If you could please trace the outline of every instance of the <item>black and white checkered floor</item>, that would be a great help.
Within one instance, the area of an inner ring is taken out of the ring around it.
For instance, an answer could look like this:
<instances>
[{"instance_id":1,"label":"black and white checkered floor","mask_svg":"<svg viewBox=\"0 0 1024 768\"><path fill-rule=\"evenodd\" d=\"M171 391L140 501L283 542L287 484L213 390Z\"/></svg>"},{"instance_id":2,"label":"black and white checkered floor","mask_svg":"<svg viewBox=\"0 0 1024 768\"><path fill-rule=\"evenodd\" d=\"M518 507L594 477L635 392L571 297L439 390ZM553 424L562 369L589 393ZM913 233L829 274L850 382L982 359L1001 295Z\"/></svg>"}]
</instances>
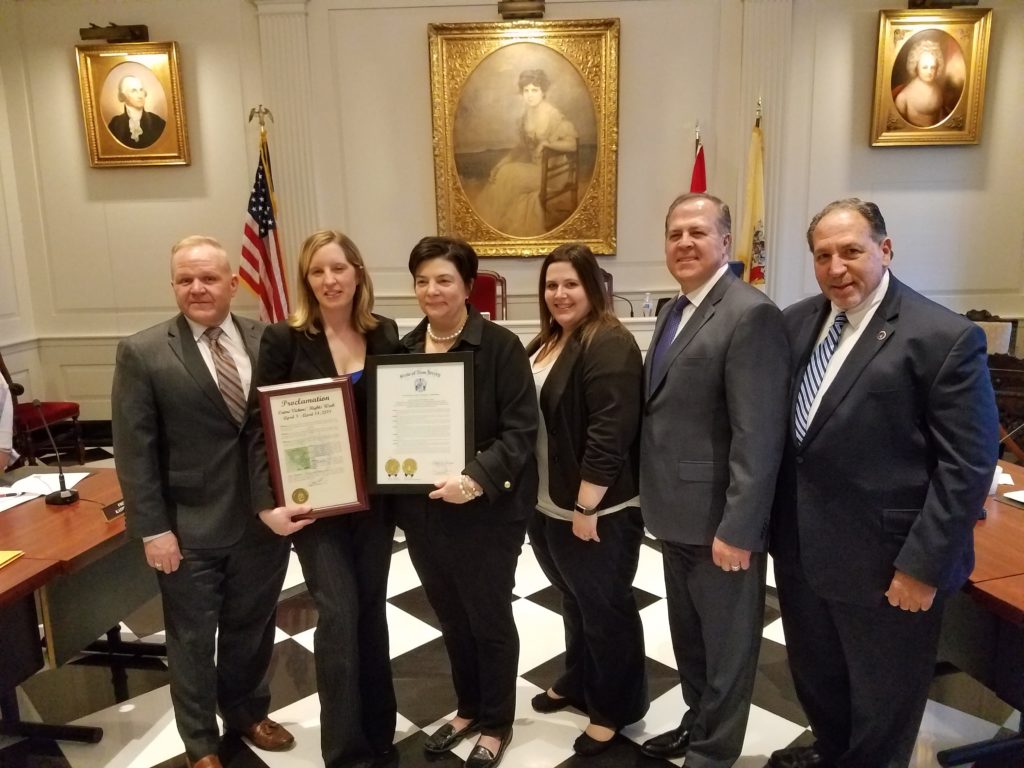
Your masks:
<instances>
[{"instance_id":1,"label":"black and white checkered floor","mask_svg":"<svg viewBox=\"0 0 1024 768\"><path fill-rule=\"evenodd\" d=\"M655 542L646 540L634 586L645 629L652 705L645 719L625 729L619 744L600 756L584 760L573 755L572 743L587 720L573 709L541 716L530 709L530 698L554 679L562 662L564 643L558 596L540 571L529 545L524 546L517 571L514 610L522 644L515 736L502 764L511 768L550 768L586 765L604 767L667 765L640 755L637 743L677 725L684 711L669 636L661 558ZM164 664L156 660L125 667L76 663L37 674L18 691L23 716L103 727L104 740L94 745L0 738L0 768L100 768L185 768L185 759L172 714ZM388 591L393 669L399 705L397 744L402 768L427 765L422 746L425 736L452 714L455 704L439 629L399 535L395 543ZM316 611L303 586L301 572L294 554L278 613L278 633L272 670L273 716L296 734L296 748L279 755L257 751L240 742L225 743L222 756L231 768L320 766L319 710L312 655ZM754 698L740 768L762 768L773 750L810 741L806 720L793 692L774 592L770 587ZM935 680L913 760L915 768L936 765L934 754L941 749L989 737L1004 728L1016 729L1019 715L966 675L958 673ZM160 640L162 626L159 603L155 601L125 620L122 637ZM430 765L460 766L473 743L462 743L451 756L430 760Z\"/></svg>"}]
</instances>

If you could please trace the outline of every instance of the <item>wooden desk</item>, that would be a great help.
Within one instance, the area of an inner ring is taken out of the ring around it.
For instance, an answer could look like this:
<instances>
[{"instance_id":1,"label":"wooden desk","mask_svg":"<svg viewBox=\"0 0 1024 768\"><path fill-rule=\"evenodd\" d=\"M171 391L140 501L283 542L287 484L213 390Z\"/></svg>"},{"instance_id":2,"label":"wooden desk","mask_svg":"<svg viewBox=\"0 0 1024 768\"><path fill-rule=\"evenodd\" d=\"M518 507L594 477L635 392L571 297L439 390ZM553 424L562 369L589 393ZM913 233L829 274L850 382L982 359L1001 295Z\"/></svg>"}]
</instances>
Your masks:
<instances>
[{"instance_id":1,"label":"wooden desk","mask_svg":"<svg viewBox=\"0 0 1024 768\"><path fill-rule=\"evenodd\" d=\"M5 548L25 551L25 555L0 570L0 612L6 619L0 642L5 658L4 674L0 674L0 709L3 715L0 732L47 736L95 742L102 737L102 729L20 723L13 689L42 666L39 646L38 623L32 592L36 592L44 630L47 657L51 668L65 663L159 591L153 570L147 566L141 543L127 537L123 515L108 523L102 508L123 498L113 469L94 470L76 486L81 500L69 506L48 506L41 496L0 513L0 540ZM41 471L38 466L17 473L23 475ZM5 663L16 657L17 664Z\"/></svg>"},{"instance_id":2,"label":"wooden desk","mask_svg":"<svg viewBox=\"0 0 1024 768\"><path fill-rule=\"evenodd\" d=\"M1024 509L999 501L997 497L1007 490L1024 490L1024 467L1001 462L999 466L1014 479L1013 487L1000 486L996 496L988 498L985 505L987 517L976 524L974 537L976 567L970 577L971 585L996 579L1024 574Z\"/></svg>"},{"instance_id":3,"label":"wooden desk","mask_svg":"<svg viewBox=\"0 0 1024 768\"><path fill-rule=\"evenodd\" d=\"M987 517L975 525L975 551L976 565L964 590L949 597L944 614L939 656L980 681L1016 709L1024 709L1024 509L1000 501L990 496L985 505ZM958 766L984 759L1009 760L1024 756L1024 719L1020 735L1010 739L985 741L939 752L936 758L941 766ZM1024 467L1000 462L1000 466L1014 479L1014 487L999 486L996 497L1008 490L1024 490Z\"/></svg>"},{"instance_id":4,"label":"wooden desk","mask_svg":"<svg viewBox=\"0 0 1024 768\"><path fill-rule=\"evenodd\" d=\"M30 595L57 574L62 564L55 560L41 559L22 556L13 562L0 568L0 607L7 605Z\"/></svg>"},{"instance_id":5,"label":"wooden desk","mask_svg":"<svg viewBox=\"0 0 1024 768\"><path fill-rule=\"evenodd\" d=\"M154 573L146 564L142 544L127 537L123 515L108 523L102 509L123 498L113 469L96 469L76 485L81 500L69 506L50 506L40 497L0 513L0 539L5 549L23 550L26 558L55 561L60 566L40 583L40 575L35 577L46 644L47 659L52 668L67 662L132 611L157 594L158 588Z\"/></svg>"}]
</instances>

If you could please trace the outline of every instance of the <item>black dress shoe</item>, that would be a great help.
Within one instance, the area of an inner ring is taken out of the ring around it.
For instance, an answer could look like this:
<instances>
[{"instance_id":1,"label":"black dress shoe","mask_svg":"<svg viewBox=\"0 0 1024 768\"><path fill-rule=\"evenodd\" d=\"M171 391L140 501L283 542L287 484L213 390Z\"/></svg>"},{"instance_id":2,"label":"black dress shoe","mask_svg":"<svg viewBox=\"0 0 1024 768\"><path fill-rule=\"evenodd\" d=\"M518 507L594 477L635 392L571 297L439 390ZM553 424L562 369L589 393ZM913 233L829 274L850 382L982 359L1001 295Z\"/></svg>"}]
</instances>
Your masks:
<instances>
[{"instance_id":1,"label":"black dress shoe","mask_svg":"<svg viewBox=\"0 0 1024 768\"><path fill-rule=\"evenodd\" d=\"M423 742L425 751L436 754L447 752L459 743L466 737L478 729L478 722L475 720L461 730L456 731L451 723L445 723Z\"/></svg>"},{"instance_id":2,"label":"black dress shoe","mask_svg":"<svg viewBox=\"0 0 1024 768\"><path fill-rule=\"evenodd\" d=\"M690 732L688 728L680 726L673 730L647 740L641 747L641 751L645 756L664 759L672 759L684 756L687 751L690 740Z\"/></svg>"},{"instance_id":3,"label":"black dress shoe","mask_svg":"<svg viewBox=\"0 0 1024 768\"><path fill-rule=\"evenodd\" d=\"M493 753L488 749L477 744L474 748L465 762L464 768L496 768L499 764L512 738L513 731L510 726L508 730L502 738L497 753Z\"/></svg>"},{"instance_id":4,"label":"black dress shoe","mask_svg":"<svg viewBox=\"0 0 1024 768\"><path fill-rule=\"evenodd\" d=\"M768 763L770 768L831 768L832 764L819 753L816 746L804 746L787 748L773 752Z\"/></svg>"},{"instance_id":5,"label":"black dress shoe","mask_svg":"<svg viewBox=\"0 0 1024 768\"><path fill-rule=\"evenodd\" d=\"M546 690L534 696L531 700L531 705L534 710L539 713L552 713L573 706L573 701L567 697L559 698L552 698Z\"/></svg>"},{"instance_id":6,"label":"black dress shoe","mask_svg":"<svg viewBox=\"0 0 1024 768\"><path fill-rule=\"evenodd\" d=\"M575 741L573 745L574 752L582 757L590 757L598 755L604 752L612 746L617 741L617 734L613 734L611 738L605 741L600 741L583 732Z\"/></svg>"}]
</instances>

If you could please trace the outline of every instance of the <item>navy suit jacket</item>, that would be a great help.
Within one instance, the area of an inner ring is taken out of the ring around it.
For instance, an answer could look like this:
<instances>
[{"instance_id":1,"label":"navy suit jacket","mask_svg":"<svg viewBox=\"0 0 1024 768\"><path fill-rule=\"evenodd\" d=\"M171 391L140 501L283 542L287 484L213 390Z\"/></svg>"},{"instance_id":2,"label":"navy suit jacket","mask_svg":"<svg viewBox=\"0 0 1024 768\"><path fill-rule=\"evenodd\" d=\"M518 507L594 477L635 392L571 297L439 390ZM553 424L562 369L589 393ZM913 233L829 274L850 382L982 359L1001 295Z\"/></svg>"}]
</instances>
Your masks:
<instances>
[{"instance_id":1,"label":"navy suit jacket","mask_svg":"<svg viewBox=\"0 0 1024 768\"><path fill-rule=\"evenodd\" d=\"M976 325L918 294L890 275L889 287L876 312L826 392L800 446L793 440L793 397L790 404L789 432L773 517L772 551L776 569L801 568L808 583L821 597L867 606L880 606L896 568L943 591L960 587L973 568L973 527L987 495L998 451L998 418L987 363L985 337ZM830 309L829 302L821 294L785 309L784 318L793 353L793 396Z\"/></svg>"}]
</instances>

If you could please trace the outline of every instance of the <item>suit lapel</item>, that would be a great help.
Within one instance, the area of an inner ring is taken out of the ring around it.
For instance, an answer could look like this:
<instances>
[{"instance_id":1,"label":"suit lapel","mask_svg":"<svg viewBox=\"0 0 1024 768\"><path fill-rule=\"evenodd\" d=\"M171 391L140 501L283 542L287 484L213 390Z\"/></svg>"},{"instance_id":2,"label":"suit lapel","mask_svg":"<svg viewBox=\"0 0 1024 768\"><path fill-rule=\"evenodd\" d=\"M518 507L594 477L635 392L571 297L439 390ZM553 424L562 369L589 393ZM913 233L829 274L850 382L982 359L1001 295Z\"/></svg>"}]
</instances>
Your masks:
<instances>
[{"instance_id":1,"label":"suit lapel","mask_svg":"<svg viewBox=\"0 0 1024 768\"><path fill-rule=\"evenodd\" d=\"M233 422L235 422L216 383L200 353L190 326L182 313L169 329L168 340L173 352L177 356L202 392L225 417Z\"/></svg>"},{"instance_id":2,"label":"suit lapel","mask_svg":"<svg viewBox=\"0 0 1024 768\"><path fill-rule=\"evenodd\" d=\"M658 380L651 380L648 391L652 397L660 386L676 358L693 340L700 331L714 315L718 304L725 295L731 284L737 278L727 271L713 287L687 321L669 348L665 353L667 357ZM658 324L662 327L667 322L668 312L663 310L664 320L660 315ZM661 334L656 332L654 344ZM650 371L648 366L647 377L650 381ZM652 346L651 351L656 347Z\"/></svg>"},{"instance_id":3,"label":"suit lapel","mask_svg":"<svg viewBox=\"0 0 1024 768\"><path fill-rule=\"evenodd\" d=\"M541 390L540 399L540 405L547 420L555 413L568 385L571 374L579 357L582 353L582 348L577 339L571 338L567 342L553 366Z\"/></svg>"},{"instance_id":4,"label":"suit lapel","mask_svg":"<svg viewBox=\"0 0 1024 768\"><path fill-rule=\"evenodd\" d=\"M326 333L322 331L310 336L303 333L297 334L297 343L303 355L320 376L326 378L339 376L326 337Z\"/></svg>"},{"instance_id":5,"label":"suit lapel","mask_svg":"<svg viewBox=\"0 0 1024 768\"><path fill-rule=\"evenodd\" d=\"M871 361L891 339L895 331L900 305L900 285L890 273L890 284L884 298L822 398L817 411L809 426L803 442L805 445L811 441L840 404Z\"/></svg>"}]
</instances>

